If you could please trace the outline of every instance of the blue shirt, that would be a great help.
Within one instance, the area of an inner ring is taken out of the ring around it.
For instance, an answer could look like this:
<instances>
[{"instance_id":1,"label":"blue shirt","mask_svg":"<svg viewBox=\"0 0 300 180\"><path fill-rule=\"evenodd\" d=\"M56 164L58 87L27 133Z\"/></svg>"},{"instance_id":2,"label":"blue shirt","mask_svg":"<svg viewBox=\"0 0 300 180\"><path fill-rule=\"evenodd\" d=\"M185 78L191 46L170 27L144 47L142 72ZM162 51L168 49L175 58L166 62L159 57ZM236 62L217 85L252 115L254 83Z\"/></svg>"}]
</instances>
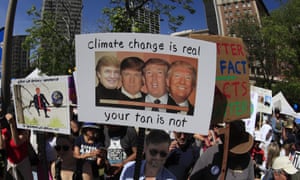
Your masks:
<instances>
[{"instance_id":1,"label":"blue shirt","mask_svg":"<svg viewBox=\"0 0 300 180\"><path fill-rule=\"evenodd\" d=\"M123 169L120 178L120 180L132 180L134 179L135 161L131 161L126 164ZM163 166L162 168L158 174L157 173L156 180L176 180L176 177L170 172L165 168ZM141 167L140 171L139 180L145 180L146 178L144 174L145 166L146 162L144 159L141 164Z\"/></svg>"}]
</instances>

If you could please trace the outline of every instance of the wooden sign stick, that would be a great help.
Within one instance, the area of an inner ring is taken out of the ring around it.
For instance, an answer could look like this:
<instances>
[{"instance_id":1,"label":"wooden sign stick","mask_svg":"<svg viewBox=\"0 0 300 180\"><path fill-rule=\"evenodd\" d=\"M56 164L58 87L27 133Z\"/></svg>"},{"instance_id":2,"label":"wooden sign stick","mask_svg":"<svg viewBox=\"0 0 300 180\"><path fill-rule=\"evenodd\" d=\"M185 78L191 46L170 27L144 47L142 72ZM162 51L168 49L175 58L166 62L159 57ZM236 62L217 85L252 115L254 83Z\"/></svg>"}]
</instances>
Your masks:
<instances>
[{"instance_id":1,"label":"wooden sign stick","mask_svg":"<svg viewBox=\"0 0 300 180\"><path fill-rule=\"evenodd\" d=\"M227 166L227 162L229 149L229 143L230 127L230 123L226 123L226 124L225 128L220 129L219 132L220 134L224 134L223 151L222 167L220 176L220 180L225 180Z\"/></svg>"}]
</instances>

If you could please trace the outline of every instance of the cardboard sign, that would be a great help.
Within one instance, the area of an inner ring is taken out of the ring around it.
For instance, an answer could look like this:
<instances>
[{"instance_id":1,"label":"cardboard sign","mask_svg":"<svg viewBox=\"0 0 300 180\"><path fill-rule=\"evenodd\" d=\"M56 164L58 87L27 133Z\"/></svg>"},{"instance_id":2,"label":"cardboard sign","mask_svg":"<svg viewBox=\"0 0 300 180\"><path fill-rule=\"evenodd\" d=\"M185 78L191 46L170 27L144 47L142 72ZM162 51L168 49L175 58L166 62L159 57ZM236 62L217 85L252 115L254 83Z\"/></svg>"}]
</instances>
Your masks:
<instances>
[{"instance_id":1,"label":"cardboard sign","mask_svg":"<svg viewBox=\"0 0 300 180\"><path fill-rule=\"evenodd\" d=\"M216 48L215 43L205 41L161 35L146 34L138 33L101 33L97 34L76 35L76 65L77 69L75 81L76 82L78 102L78 117L79 121L84 121L95 122L101 124L110 124L176 131L206 134L209 126L212 108L215 82L216 64ZM123 65L129 59L137 59L143 68L141 69L138 65L134 65L135 68L125 71ZM167 72L166 65L174 68L176 63L181 63L178 69L173 72ZM180 78L182 85L178 85L177 92L174 89ZM185 101L178 103L180 98ZM158 61L163 64L154 64ZM113 66L107 65L114 62ZM182 68L186 70L177 71ZM115 65L119 62L122 65ZM173 78L172 81L169 76Z\"/></svg>"},{"instance_id":2,"label":"cardboard sign","mask_svg":"<svg viewBox=\"0 0 300 180\"><path fill-rule=\"evenodd\" d=\"M248 62L246 57L246 53L243 43L242 39L222 36L210 36L204 35L190 34L190 38L205 40L217 43L217 53L216 76L216 87L214 103L214 108L212 118L212 123L225 122L229 122L240 119L250 117L250 94L249 77Z\"/></svg>"},{"instance_id":3,"label":"cardboard sign","mask_svg":"<svg viewBox=\"0 0 300 180\"><path fill-rule=\"evenodd\" d=\"M272 91L268 89L260 88L262 87L251 86L251 93L252 91L256 93L257 93L258 97L257 102L257 112L262 112L268 114L272 114Z\"/></svg>"},{"instance_id":4,"label":"cardboard sign","mask_svg":"<svg viewBox=\"0 0 300 180\"><path fill-rule=\"evenodd\" d=\"M17 127L24 129L30 129L38 131L59 133L66 134L70 134L70 115L69 104L68 81L68 76L50 76L45 78L25 79L16 79L12 80L11 86L13 94L14 103L14 107L16 112Z\"/></svg>"}]
</instances>

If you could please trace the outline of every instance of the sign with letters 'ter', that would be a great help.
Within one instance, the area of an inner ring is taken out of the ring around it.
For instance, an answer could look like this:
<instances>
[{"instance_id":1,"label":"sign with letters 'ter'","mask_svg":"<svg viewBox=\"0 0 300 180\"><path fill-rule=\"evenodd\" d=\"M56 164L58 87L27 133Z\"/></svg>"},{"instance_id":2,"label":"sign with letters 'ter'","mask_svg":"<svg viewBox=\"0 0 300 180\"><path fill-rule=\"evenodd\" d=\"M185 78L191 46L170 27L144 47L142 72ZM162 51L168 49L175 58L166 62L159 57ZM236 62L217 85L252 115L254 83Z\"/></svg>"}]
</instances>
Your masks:
<instances>
[{"instance_id":1,"label":"sign with letters 'ter'","mask_svg":"<svg viewBox=\"0 0 300 180\"><path fill-rule=\"evenodd\" d=\"M78 105L78 117L80 121L86 121L104 124L109 124L130 126L157 129L174 130L183 132L200 133L206 134L209 127L213 103L213 99L215 86L216 62L216 44L211 42L163 35L159 35L136 33L100 33L96 34L76 35L76 63L77 71L75 79L77 89Z\"/></svg>"},{"instance_id":2,"label":"sign with letters 'ter'","mask_svg":"<svg viewBox=\"0 0 300 180\"><path fill-rule=\"evenodd\" d=\"M200 35L190 34L190 38L205 40L217 43L217 53L216 76L216 87L212 119L212 123L223 122L230 122L232 121L250 117L250 93L249 76L248 63L246 57L246 51L245 51L242 39L238 38L227 37L221 36L214 36Z\"/></svg>"}]
</instances>

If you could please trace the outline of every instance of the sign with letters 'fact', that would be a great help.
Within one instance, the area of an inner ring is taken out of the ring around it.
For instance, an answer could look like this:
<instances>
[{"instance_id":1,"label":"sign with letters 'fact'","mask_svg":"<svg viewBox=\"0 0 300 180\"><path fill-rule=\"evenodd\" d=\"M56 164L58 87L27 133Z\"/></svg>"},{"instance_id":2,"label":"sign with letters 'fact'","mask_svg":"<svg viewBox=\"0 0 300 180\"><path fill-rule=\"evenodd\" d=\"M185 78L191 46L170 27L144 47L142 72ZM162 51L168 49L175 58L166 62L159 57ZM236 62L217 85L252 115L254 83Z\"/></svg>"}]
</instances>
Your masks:
<instances>
[{"instance_id":1,"label":"sign with letters 'fact'","mask_svg":"<svg viewBox=\"0 0 300 180\"><path fill-rule=\"evenodd\" d=\"M245 50L243 42L241 38L235 38L231 37L219 36L209 35L211 36L204 35L190 34L189 36L194 39L206 40L217 43L217 52L216 75L216 88L214 102L212 119L212 123L225 122L230 122L232 121L250 117L250 93L249 76L248 63Z\"/></svg>"},{"instance_id":2,"label":"sign with letters 'fact'","mask_svg":"<svg viewBox=\"0 0 300 180\"><path fill-rule=\"evenodd\" d=\"M78 102L78 117L79 121L88 122L149 128L165 130L206 134L209 127L212 108L215 85L216 63L216 47L215 43L204 41L164 35L158 35L138 33L100 33L94 34L76 35L76 82Z\"/></svg>"}]
</instances>

